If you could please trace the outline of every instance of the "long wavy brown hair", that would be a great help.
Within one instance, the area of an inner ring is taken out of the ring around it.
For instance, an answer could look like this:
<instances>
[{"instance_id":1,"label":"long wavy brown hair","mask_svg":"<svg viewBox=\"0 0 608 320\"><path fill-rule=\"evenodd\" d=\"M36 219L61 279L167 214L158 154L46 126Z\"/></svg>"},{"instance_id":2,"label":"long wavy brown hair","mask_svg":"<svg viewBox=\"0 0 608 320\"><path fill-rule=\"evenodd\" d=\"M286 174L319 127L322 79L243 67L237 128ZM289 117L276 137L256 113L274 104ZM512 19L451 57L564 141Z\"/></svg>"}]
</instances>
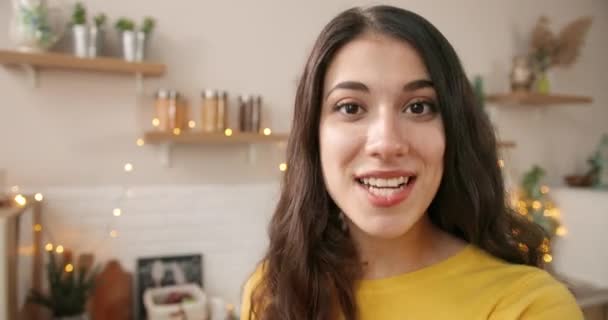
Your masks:
<instances>
[{"instance_id":1,"label":"long wavy brown hair","mask_svg":"<svg viewBox=\"0 0 608 320\"><path fill-rule=\"evenodd\" d=\"M508 262L540 266L540 255L535 249L541 245L543 236L539 228L516 214L507 206L502 176L498 163L496 138L489 119L476 101L472 89L454 49L435 27L419 15L402 9L386 6L376 6L368 8L355 8L342 12L322 30L308 59L297 90L292 128L287 149L288 169L282 180L282 193L269 227L269 248L262 261L262 275L251 296L250 319L262 320L331 319L340 314L347 319L358 319L354 285L362 274L357 251L350 237L340 228L339 209L326 190L319 155L319 128L323 82L326 71L336 52L347 43L365 32L371 31L399 39L412 45L423 59L437 93L439 109L444 125L446 144L443 175L439 189L428 210L432 222L443 230ZM524 245L530 250L520 250Z\"/></svg>"}]
</instances>

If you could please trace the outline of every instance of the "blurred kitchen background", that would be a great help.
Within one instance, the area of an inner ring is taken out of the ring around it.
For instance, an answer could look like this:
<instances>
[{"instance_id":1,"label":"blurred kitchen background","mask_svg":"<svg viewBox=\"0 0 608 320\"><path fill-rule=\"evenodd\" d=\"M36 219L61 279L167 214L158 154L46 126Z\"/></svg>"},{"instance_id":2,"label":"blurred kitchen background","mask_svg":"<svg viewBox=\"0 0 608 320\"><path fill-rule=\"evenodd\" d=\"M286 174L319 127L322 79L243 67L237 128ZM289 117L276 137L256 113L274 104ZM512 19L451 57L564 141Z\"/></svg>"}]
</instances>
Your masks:
<instances>
[{"instance_id":1,"label":"blurred kitchen background","mask_svg":"<svg viewBox=\"0 0 608 320\"><path fill-rule=\"evenodd\" d=\"M49 277L45 264L54 255L60 273L79 272L79 264L99 266L102 283L98 285L91 303L85 306L92 318L130 319L144 317L144 288L195 282L203 290L182 291L182 298L158 291L165 299L189 298L194 309L214 312L211 319L223 319L231 311L238 312L242 285L263 254L266 244L266 226L277 202L281 174L290 167L284 163L286 137L289 132L296 84L313 43L324 24L341 11L352 6L379 4L375 1L269 1L115 1L85 0L78 8L75 1L1 0L0 5L0 233L0 248L6 258L0 264L0 320L19 313L42 318L44 311L24 311L24 300L32 286L44 291ZM425 1L383 1L417 12L435 24L452 43L496 128L501 144L501 164L518 213L530 215L555 235L545 259L554 272L576 283L583 293L578 298L591 320L606 318L608 295L599 288L608 288L608 135L608 101L605 78L608 73L608 3L604 0ZM522 195L524 176L539 193ZM113 305L128 311L103 314ZM541 53L561 46L563 55ZM112 293L113 286L131 294Z\"/></svg>"}]
</instances>

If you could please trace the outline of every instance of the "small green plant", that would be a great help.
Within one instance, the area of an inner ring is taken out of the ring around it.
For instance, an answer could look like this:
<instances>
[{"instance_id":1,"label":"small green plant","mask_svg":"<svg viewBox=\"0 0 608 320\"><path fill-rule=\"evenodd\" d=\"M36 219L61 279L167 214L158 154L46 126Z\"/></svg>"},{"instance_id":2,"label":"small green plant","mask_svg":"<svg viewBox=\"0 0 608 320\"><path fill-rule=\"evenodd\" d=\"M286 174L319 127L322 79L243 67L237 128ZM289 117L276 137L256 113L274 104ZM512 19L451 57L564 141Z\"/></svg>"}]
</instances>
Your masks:
<instances>
[{"instance_id":1,"label":"small green plant","mask_svg":"<svg viewBox=\"0 0 608 320\"><path fill-rule=\"evenodd\" d=\"M98 13L94 18L95 25L98 29L103 27L105 24L107 20L107 18L105 14L101 13Z\"/></svg>"},{"instance_id":2,"label":"small green plant","mask_svg":"<svg viewBox=\"0 0 608 320\"><path fill-rule=\"evenodd\" d=\"M86 24L86 10L84 6L81 2L77 2L75 6L72 15L72 25L82 25Z\"/></svg>"},{"instance_id":3,"label":"small green plant","mask_svg":"<svg viewBox=\"0 0 608 320\"><path fill-rule=\"evenodd\" d=\"M150 17L146 17L143 22L142 28L141 31L147 34L149 34L154 30L156 23L155 19L154 19Z\"/></svg>"},{"instance_id":4,"label":"small green plant","mask_svg":"<svg viewBox=\"0 0 608 320\"><path fill-rule=\"evenodd\" d=\"M134 22L130 19L126 18L121 18L116 22L115 27L115 28L121 32L129 31L133 31L135 30L135 26Z\"/></svg>"},{"instance_id":5,"label":"small green plant","mask_svg":"<svg viewBox=\"0 0 608 320\"><path fill-rule=\"evenodd\" d=\"M54 317L76 316L84 313L87 299L94 288L95 279L99 269L97 268L90 272L89 267L82 262L78 267L78 271L76 271L74 266L66 263L61 258L58 262L54 254L51 250L49 253L49 261L47 265L47 275L49 283L49 294L46 295L36 290L31 289L26 301L41 305L51 310Z\"/></svg>"}]
</instances>

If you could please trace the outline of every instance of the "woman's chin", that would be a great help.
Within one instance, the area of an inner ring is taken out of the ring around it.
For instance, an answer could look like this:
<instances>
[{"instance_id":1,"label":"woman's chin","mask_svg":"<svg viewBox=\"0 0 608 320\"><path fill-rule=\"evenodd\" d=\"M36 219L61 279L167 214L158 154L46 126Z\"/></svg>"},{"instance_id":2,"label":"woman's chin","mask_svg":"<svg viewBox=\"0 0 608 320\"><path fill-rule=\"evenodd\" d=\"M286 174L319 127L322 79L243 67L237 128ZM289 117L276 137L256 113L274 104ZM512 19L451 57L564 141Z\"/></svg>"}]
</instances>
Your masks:
<instances>
[{"instance_id":1,"label":"woman's chin","mask_svg":"<svg viewBox=\"0 0 608 320\"><path fill-rule=\"evenodd\" d=\"M371 219L360 224L356 226L362 232L369 237L377 238L382 239L394 239L403 236L411 227L412 223L408 223L408 221L404 221L401 219L397 219L375 218L376 219Z\"/></svg>"}]
</instances>

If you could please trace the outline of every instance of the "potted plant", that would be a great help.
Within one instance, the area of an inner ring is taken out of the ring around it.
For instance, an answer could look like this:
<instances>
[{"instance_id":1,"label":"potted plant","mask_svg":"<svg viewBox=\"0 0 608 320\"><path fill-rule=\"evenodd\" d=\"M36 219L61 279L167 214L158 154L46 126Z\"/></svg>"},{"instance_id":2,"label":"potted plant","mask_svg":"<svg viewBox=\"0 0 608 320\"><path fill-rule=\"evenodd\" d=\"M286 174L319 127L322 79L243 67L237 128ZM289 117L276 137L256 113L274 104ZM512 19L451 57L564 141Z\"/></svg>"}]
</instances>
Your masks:
<instances>
[{"instance_id":1,"label":"potted plant","mask_svg":"<svg viewBox=\"0 0 608 320\"><path fill-rule=\"evenodd\" d=\"M65 29L65 19L62 8L59 4L49 5L46 0L32 1L12 0L12 13L9 31L10 37L20 51L33 52L39 52L49 50L57 41L62 35Z\"/></svg>"},{"instance_id":2,"label":"potted plant","mask_svg":"<svg viewBox=\"0 0 608 320\"><path fill-rule=\"evenodd\" d=\"M44 294L36 290L31 289L26 301L41 305L49 309L52 313L54 319L60 320L80 320L87 319L86 312L86 303L93 289L96 276L98 272L97 268L91 271L92 263L92 258L88 259L88 264L84 255L80 258L78 270L65 258L57 259L55 253L51 250L49 253L49 261L46 267L49 285L48 294Z\"/></svg>"},{"instance_id":3,"label":"potted plant","mask_svg":"<svg viewBox=\"0 0 608 320\"><path fill-rule=\"evenodd\" d=\"M94 18L94 25L90 28L89 33L89 42L88 57L96 57L102 53L103 47L105 31L104 30L107 19L106 15L102 13L98 13Z\"/></svg>"},{"instance_id":4,"label":"potted plant","mask_svg":"<svg viewBox=\"0 0 608 320\"><path fill-rule=\"evenodd\" d=\"M86 13L86 9L82 3L80 2L75 4L72 14L71 22L73 51L74 55L81 57L87 57L88 39L88 33Z\"/></svg>"},{"instance_id":5,"label":"potted plant","mask_svg":"<svg viewBox=\"0 0 608 320\"><path fill-rule=\"evenodd\" d=\"M150 36L155 27L156 23L154 19L150 17L146 17L143 21L141 29L137 33L137 45L136 58L135 56L136 61L142 61L146 58L146 53Z\"/></svg>"},{"instance_id":6,"label":"potted plant","mask_svg":"<svg viewBox=\"0 0 608 320\"><path fill-rule=\"evenodd\" d=\"M121 18L115 23L115 27L118 31L120 35L123 58L128 61L135 61L136 45L135 28L135 24L131 19L125 18Z\"/></svg>"}]
</instances>

